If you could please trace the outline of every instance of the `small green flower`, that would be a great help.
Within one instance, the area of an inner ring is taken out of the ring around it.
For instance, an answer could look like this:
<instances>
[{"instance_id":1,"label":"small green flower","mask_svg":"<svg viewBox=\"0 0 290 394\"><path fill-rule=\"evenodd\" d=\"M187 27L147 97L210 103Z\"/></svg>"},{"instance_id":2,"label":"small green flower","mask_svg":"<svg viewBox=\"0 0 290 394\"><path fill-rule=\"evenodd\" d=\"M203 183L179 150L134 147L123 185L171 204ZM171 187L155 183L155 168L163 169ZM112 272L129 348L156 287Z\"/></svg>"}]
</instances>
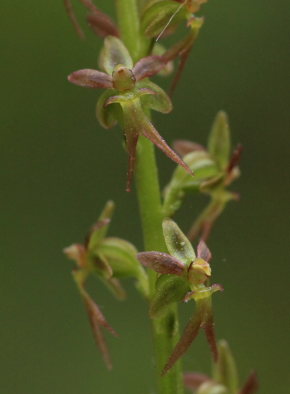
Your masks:
<instances>
[{"instance_id":1,"label":"small green flower","mask_svg":"<svg viewBox=\"0 0 290 394\"><path fill-rule=\"evenodd\" d=\"M213 378L199 373L186 373L184 377L184 382L186 387L193 390L194 393L199 394L253 394L257 392L258 388L258 382L256 373L252 372L247 379L242 388L240 388L237 370L234 358L226 341L223 340L218 343L219 355L218 362L213 365Z\"/></svg>"},{"instance_id":2,"label":"small green flower","mask_svg":"<svg viewBox=\"0 0 290 394\"><path fill-rule=\"evenodd\" d=\"M184 354L199 332L200 328L204 329L209 344L215 361L218 354L215 337L211 297L214 292L223 290L221 286L217 284L208 286L207 282L211 275L211 268L209 262L211 259L211 254L206 244L202 241L198 244L197 251L197 257L190 242L183 233L175 222L167 218L163 223L163 231L166 245L170 254L153 251L138 253L137 257L144 266L152 269L160 274L156 284L156 292L151 303L150 314L152 318L160 318L165 314L170 304L180 301L186 302L192 299L196 302L196 310L186 327L182 337L177 344L164 368L163 373L166 373L183 354Z\"/></svg>"},{"instance_id":3,"label":"small green flower","mask_svg":"<svg viewBox=\"0 0 290 394\"><path fill-rule=\"evenodd\" d=\"M118 279L125 277L134 277L137 281L137 287L144 296L148 297L148 284L147 275L136 259L137 250L132 244L125 240L114 237L106 237L110 222L114 209L114 203L110 200L106 205L96 224L94 225L85 240L84 244L74 244L64 249L64 252L68 257L76 262L76 266L72 274L86 308L95 339L103 355L104 360L109 370L112 365L108 349L101 329L104 328L116 336L117 334L109 324L98 306L88 293L85 286L87 280L91 275L96 275L113 293L120 300L124 299L126 295Z\"/></svg>"},{"instance_id":4,"label":"small green flower","mask_svg":"<svg viewBox=\"0 0 290 394\"><path fill-rule=\"evenodd\" d=\"M127 49L122 42L117 37L109 36L105 38L104 45L100 58L100 62L101 68L106 72L89 69L84 69L74 72L67 77L69 81L79 86L93 88L103 88L107 89L100 98L97 105L97 117L103 127L109 128L119 122L123 128L129 157L127 191L130 191L131 180L133 175L136 158L136 149L139 136L141 135L147 138L168 156L172 160L183 167L187 171L192 174L191 170L183 161L167 144L155 128L146 115L146 111L151 109L164 113L170 112L172 108L171 101L164 91L158 86L146 79L158 73L166 66L166 62L162 56L154 55L142 58L134 65L131 57Z\"/></svg>"}]
</instances>

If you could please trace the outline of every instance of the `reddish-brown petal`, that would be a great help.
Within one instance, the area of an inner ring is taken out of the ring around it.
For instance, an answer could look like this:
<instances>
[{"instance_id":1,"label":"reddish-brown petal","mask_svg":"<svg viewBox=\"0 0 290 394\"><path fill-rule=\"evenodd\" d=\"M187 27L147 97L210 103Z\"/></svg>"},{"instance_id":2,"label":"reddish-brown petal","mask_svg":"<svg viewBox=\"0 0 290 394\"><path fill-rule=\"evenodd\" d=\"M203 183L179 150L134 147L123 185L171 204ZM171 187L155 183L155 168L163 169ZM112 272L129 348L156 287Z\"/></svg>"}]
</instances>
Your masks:
<instances>
[{"instance_id":1,"label":"reddish-brown petal","mask_svg":"<svg viewBox=\"0 0 290 394\"><path fill-rule=\"evenodd\" d=\"M68 76L68 80L72 83L73 83L79 86L93 88L112 88L112 77L105 73L101 72L97 70L89 69L83 69L74 72Z\"/></svg>"},{"instance_id":2,"label":"reddish-brown petal","mask_svg":"<svg viewBox=\"0 0 290 394\"><path fill-rule=\"evenodd\" d=\"M256 372L255 371L251 373L243 387L239 393L240 394L253 394L258 391L259 385L259 384Z\"/></svg>"},{"instance_id":3,"label":"reddish-brown petal","mask_svg":"<svg viewBox=\"0 0 290 394\"><path fill-rule=\"evenodd\" d=\"M90 26L96 35L103 37L105 37L109 35L117 37L119 37L119 33L117 28L115 24L108 15L105 14L99 11L98 12L94 12L90 13L87 17L87 20Z\"/></svg>"},{"instance_id":4,"label":"reddish-brown petal","mask_svg":"<svg viewBox=\"0 0 290 394\"><path fill-rule=\"evenodd\" d=\"M181 338L175 347L164 368L162 372L162 375L166 374L178 360L187 350L196 337L199 331L201 323L201 317L198 313L191 318L191 319L187 325Z\"/></svg>"},{"instance_id":5,"label":"reddish-brown petal","mask_svg":"<svg viewBox=\"0 0 290 394\"><path fill-rule=\"evenodd\" d=\"M206 244L203 240L201 240L198 245L197 248L197 257L198 257L208 262L211 260L212 256L212 255L209 249Z\"/></svg>"},{"instance_id":6,"label":"reddish-brown petal","mask_svg":"<svg viewBox=\"0 0 290 394\"><path fill-rule=\"evenodd\" d=\"M208 343L210 347L214 361L216 362L218 358L218 351L216 341L215 331L214 326L214 322L213 315L211 310L212 309L208 310L205 319L206 319L202 324L202 328L204 329Z\"/></svg>"},{"instance_id":7,"label":"reddish-brown petal","mask_svg":"<svg viewBox=\"0 0 290 394\"><path fill-rule=\"evenodd\" d=\"M158 73L166 66L167 62L164 57L155 55L151 55L153 56L148 56L140 59L135 65L133 69L133 72L136 79L136 81L142 80L142 79L150 77L157 74Z\"/></svg>"},{"instance_id":8,"label":"reddish-brown petal","mask_svg":"<svg viewBox=\"0 0 290 394\"><path fill-rule=\"evenodd\" d=\"M138 260L146 267L150 268L159 273L164 274L172 274L182 276L185 270L185 266L182 262L168 254L159 252L152 251L150 252L142 252L137 254Z\"/></svg>"}]
</instances>

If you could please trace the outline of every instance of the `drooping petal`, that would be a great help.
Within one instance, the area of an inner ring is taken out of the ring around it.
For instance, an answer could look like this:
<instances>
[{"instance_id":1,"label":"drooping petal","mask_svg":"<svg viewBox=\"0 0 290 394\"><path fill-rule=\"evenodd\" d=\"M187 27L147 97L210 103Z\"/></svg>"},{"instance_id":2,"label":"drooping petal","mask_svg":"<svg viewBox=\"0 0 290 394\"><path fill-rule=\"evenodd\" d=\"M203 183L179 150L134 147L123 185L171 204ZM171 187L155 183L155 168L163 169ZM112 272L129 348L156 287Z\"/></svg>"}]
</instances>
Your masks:
<instances>
[{"instance_id":1,"label":"drooping petal","mask_svg":"<svg viewBox=\"0 0 290 394\"><path fill-rule=\"evenodd\" d=\"M246 382L243 387L239 393L240 394L253 394L257 392L259 387L259 384L256 372L252 372L248 378Z\"/></svg>"},{"instance_id":2,"label":"drooping petal","mask_svg":"<svg viewBox=\"0 0 290 394\"><path fill-rule=\"evenodd\" d=\"M198 245L197 248L197 257L202 259L209 263L210 259L211 261L212 255L209 249L206 244L203 240L201 240Z\"/></svg>"},{"instance_id":3,"label":"drooping petal","mask_svg":"<svg viewBox=\"0 0 290 394\"><path fill-rule=\"evenodd\" d=\"M162 375L166 374L173 366L177 362L179 358L183 356L194 340L199 332L202 320L200 319L202 318L199 314L195 314L190 320L185 329L181 338L175 347L164 368L162 372Z\"/></svg>"},{"instance_id":4,"label":"drooping petal","mask_svg":"<svg viewBox=\"0 0 290 394\"><path fill-rule=\"evenodd\" d=\"M91 88L112 88L112 77L104 73L97 70L89 69L83 69L74 72L68 76L68 80L72 83L79 86Z\"/></svg>"},{"instance_id":5,"label":"drooping petal","mask_svg":"<svg viewBox=\"0 0 290 394\"><path fill-rule=\"evenodd\" d=\"M168 254L164 253L151 251L152 252L142 252L137 254L138 260L146 267L150 268L159 273L164 274L173 274L178 276L182 276L185 271L185 266L182 262Z\"/></svg>"},{"instance_id":6,"label":"drooping petal","mask_svg":"<svg viewBox=\"0 0 290 394\"><path fill-rule=\"evenodd\" d=\"M209 304L204 312L202 326L203 330L204 329L206 336L213 358L214 361L216 362L218 358L218 351L217 347L215 331L214 326L214 320L212 310L210 304ZM208 300L203 300L201 301L205 302Z\"/></svg>"},{"instance_id":7,"label":"drooping petal","mask_svg":"<svg viewBox=\"0 0 290 394\"><path fill-rule=\"evenodd\" d=\"M179 227L173 220L169 219L165 219L163 222L163 232L167 248L170 254L178 259L188 266L195 260L196 256L193 248L190 242L184 234Z\"/></svg>"},{"instance_id":8,"label":"drooping petal","mask_svg":"<svg viewBox=\"0 0 290 394\"><path fill-rule=\"evenodd\" d=\"M135 75L136 81L138 81L153 76L160 72L166 65L167 63L164 58L165 57L154 55L150 56L148 56L140 59L135 65L133 69L134 77Z\"/></svg>"},{"instance_id":9,"label":"drooping petal","mask_svg":"<svg viewBox=\"0 0 290 394\"><path fill-rule=\"evenodd\" d=\"M144 122L142 122L140 130L140 132L168 156L171 160L175 162L179 165L183 167L189 174L193 175L192 171L184 161L170 148L166 142L161 136L150 121L146 118L144 118Z\"/></svg>"},{"instance_id":10,"label":"drooping petal","mask_svg":"<svg viewBox=\"0 0 290 394\"><path fill-rule=\"evenodd\" d=\"M104 46L101 52L99 62L102 69L107 73L111 75L113 73L114 69L117 65L122 65L130 69L134 68L133 67L133 62L128 50L120 39L116 37L112 36L107 36L104 41Z\"/></svg>"}]
</instances>

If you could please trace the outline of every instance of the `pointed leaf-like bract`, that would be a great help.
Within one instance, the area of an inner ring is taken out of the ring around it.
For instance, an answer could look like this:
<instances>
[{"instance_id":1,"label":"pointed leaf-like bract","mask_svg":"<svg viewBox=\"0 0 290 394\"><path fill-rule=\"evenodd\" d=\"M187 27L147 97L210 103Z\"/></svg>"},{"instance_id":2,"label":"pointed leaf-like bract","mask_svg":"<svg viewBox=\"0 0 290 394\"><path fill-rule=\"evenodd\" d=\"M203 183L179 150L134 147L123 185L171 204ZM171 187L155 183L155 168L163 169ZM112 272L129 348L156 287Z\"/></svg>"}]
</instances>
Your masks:
<instances>
[{"instance_id":1,"label":"pointed leaf-like bract","mask_svg":"<svg viewBox=\"0 0 290 394\"><path fill-rule=\"evenodd\" d=\"M239 383L238 382L238 376L235 362L232 354L227 342L224 340L219 341L218 347L219 351L219 355L218 362L213 366L213 371L214 380L228 388L229 394L236 394L238 390Z\"/></svg>"},{"instance_id":2,"label":"pointed leaf-like bract","mask_svg":"<svg viewBox=\"0 0 290 394\"><path fill-rule=\"evenodd\" d=\"M160 72L166 65L166 63L163 57L162 56L152 55L153 56L148 56L140 59L135 65L133 69L134 77L135 75L136 81L138 81L153 76Z\"/></svg>"},{"instance_id":3,"label":"pointed leaf-like bract","mask_svg":"<svg viewBox=\"0 0 290 394\"><path fill-rule=\"evenodd\" d=\"M185 266L182 262L168 254L164 253L151 251L152 252L142 252L137 254L138 259L144 266L152 269L158 273L165 274L171 274L179 276L183 275L185 271Z\"/></svg>"},{"instance_id":4,"label":"pointed leaf-like bract","mask_svg":"<svg viewBox=\"0 0 290 394\"><path fill-rule=\"evenodd\" d=\"M222 111L219 111L215 119L209 136L208 145L208 151L216 161L220 169L224 170L228 167L229 163L230 153L230 144L231 146L230 137L230 132L228 123L228 119L226 113Z\"/></svg>"},{"instance_id":5,"label":"pointed leaf-like bract","mask_svg":"<svg viewBox=\"0 0 290 394\"><path fill-rule=\"evenodd\" d=\"M133 67L133 62L128 50L120 39L116 37L112 36L107 36L104 41L104 46L101 52L100 59L99 63L104 71L111 75L113 73L114 69L117 65L122 65L130 69L134 68Z\"/></svg>"},{"instance_id":6,"label":"pointed leaf-like bract","mask_svg":"<svg viewBox=\"0 0 290 394\"><path fill-rule=\"evenodd\" d=\"M198 245L197 248L197 257L198 257L208 262L211 260L212 256L212 255L206 244L203 240L201 240Z\"/></svg>"},{"instance_id":7,"label":"pointed leaf-like bract","mask_svg":"<svg viewBox=\"0 0 290 394\"><path fill-rule=\"evenodd\" d=\"M112 88L112 77L109 75L100 71L91 69L83 69L74 72L68 76L69 83L70 82L81 87L96 88Z\"/></svg>"},{"instance_id":8,"label":"pointed leaf-like bract","mask_svg":"<svg viewBox=\"0 0 290 394\"><path fill-rule=\"evenodd\" d=\"M152 299L149 313L151 318L161 318L165 314L172 303L178 302L182 301L184 297L189 290L188 282L181 277L173 275L161 275L158 279L156 285L156 291Z\"/></svg>"},{"instance_id":9,"label":"pointed leaf-like bract","mask_svg":"<svg viewBox=\"0 0 290 394\"><path fill-rule=\"evenodd\" d=\"M165 219L163 222L163 232L167 248L170 254L178 259L188 266L193 262L196 257L194 250L190 242L174 221L170 219Z\"/></svg>"},{"instance_id":10,"label":"pointed leaf-like bract","mask_svg":"<svg viewBox=\"0 0 290 394\"><path fill-rule=\"evenodd\" d=\"M248 378L242 389L240 390L239 394L253 394L257 392L259 387L259 384L256 372L252 372Z\"/></svg>"}]
</instances>

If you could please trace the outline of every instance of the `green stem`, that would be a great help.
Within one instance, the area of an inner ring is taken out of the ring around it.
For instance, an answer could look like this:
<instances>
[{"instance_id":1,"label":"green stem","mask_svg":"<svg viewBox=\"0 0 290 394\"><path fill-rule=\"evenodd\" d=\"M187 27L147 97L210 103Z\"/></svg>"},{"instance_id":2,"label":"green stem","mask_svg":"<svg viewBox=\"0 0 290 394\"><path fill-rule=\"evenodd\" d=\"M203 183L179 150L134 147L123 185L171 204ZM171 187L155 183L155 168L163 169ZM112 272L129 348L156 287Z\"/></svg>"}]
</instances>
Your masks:
<instances>
[{"instance_id":1,"label":"green stem","mask_svg":"<svg viewBox=\"0 0 290 394\"><path fill-rule=\"evenodd\" d=\"M138 142L136 173L135 177L143 232L145 250L167 251L163 235L162 226L163 217L161 203L160 189L154 149L153 144L141 135ZM178 315L177 306L173 305L164 318L152 320L153 336L158 394L184 394L183 379L181 367L181 363L177 362L173 368L163 377L161 375L162 370L172 351L179 338ZM150 41L140 33L138 8L136 0L116 0L117 15L122 39L129 50L131 55L135 61L144 56L148 55L148 51L150 46ZM157 275L153 270L148 271L149 278L150 298L154 295Z\"/></svg>"},{"instance_id":2,"label":"green stem","mask_svg":"<svg viewBox=\"0 0 290 394\"><path fill-rule=\"evenodd\" d=\"M150 45L150 40L143 36L140 31L139 14L138 6L136 0L115 0L116 8L117 12L118 24L121 34L122 39L129 51L134 61L135 62L141 58L142 54L146 54Z\"/></svg>"}]
</instances>

